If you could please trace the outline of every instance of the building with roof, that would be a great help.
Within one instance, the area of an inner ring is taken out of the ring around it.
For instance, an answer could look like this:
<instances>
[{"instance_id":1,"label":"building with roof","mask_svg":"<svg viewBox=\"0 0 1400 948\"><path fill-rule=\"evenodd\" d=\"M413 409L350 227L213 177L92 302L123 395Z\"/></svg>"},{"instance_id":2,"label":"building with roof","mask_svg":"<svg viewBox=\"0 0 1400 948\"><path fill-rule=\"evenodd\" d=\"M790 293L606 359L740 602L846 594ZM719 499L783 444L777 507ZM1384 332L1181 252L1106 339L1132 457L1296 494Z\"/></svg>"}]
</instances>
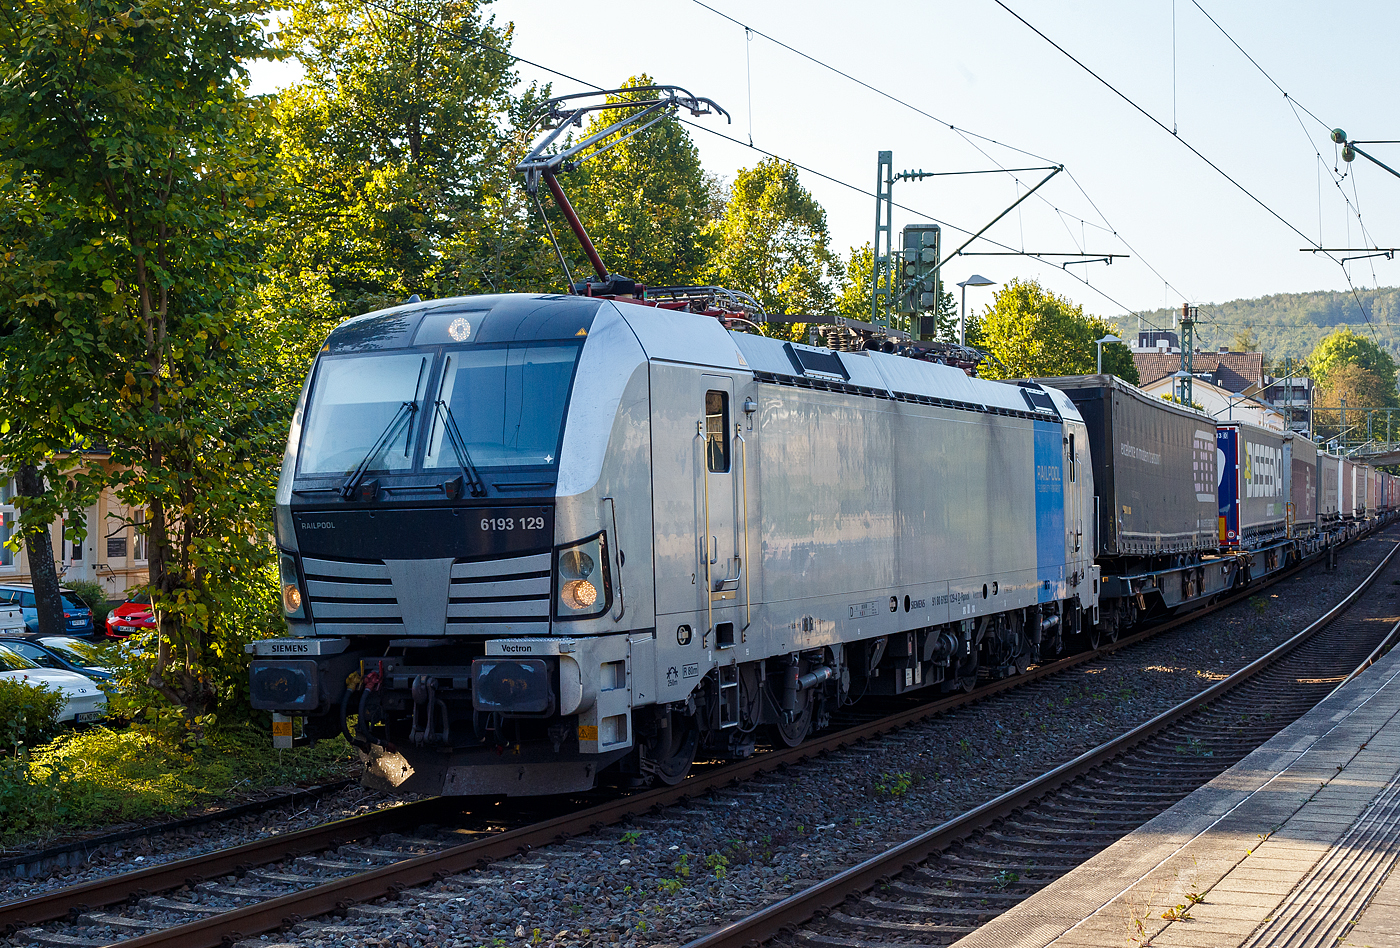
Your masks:
<instances>
[{"instance_id":1,"label":"building with roof","mask_svg":"<svg viewBox=\"0 0 1400 948\"><path fill-rule=\"evenodd\" d=\"M1219 421L1241 421L1271 430L1282 431L1287 430L1284 414L1254 397L1241 395L1197 377L1192 385L1192 401L1200 406L1204 413ZM1147 393L1160 397L1173 395L1175 379L1169 375L1140 387Z\"/></svg>"},{"instance_id":2,"label":"building with roof","mask_svg":"<svg viewBox=\"0 0 1400 948\"><path fill-rule=\"evenodd\" d=\"M61 519L50 526L50 537L60 584L77 580L87 580L98 583L110 599L121 600L130 589L148 583L147 543L143 528L146 511L127 507L110 487L103 489L96 502L84 511L86 538L80 542L72 541L70 525ZM21 542L13 551L7 544L18 532L18 512L14 502L16 487L13 477L0 468L0 582L29 584L32 580L27 553ZM90 463L104 463L103 459L96 458Z\"/></svg>"}]
</instances>

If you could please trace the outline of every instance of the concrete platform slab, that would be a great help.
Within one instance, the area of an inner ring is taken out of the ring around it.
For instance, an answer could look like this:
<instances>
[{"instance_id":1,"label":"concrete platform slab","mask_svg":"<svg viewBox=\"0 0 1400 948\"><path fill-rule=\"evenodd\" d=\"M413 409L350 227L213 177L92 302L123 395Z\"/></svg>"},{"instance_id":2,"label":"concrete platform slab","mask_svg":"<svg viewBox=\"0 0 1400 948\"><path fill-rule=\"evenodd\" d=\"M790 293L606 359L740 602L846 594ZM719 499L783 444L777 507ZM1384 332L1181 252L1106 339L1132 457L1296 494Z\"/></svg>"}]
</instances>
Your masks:
<instances>
[{"instance_id":1,"label":"concrete platform slab","mask_svg":"<svg viewBox=\"0 0 1400 948\"><path fill-rule=\"evenodd\" d=\"M1396 650L1210 783L994 921L957 942L955 948L1071 948L1150 944L1159 948L1400 948L1400 845L1400 650ZM1187 904L1186 920L1172 909ZM1188 892L1205 900L1191 905Z\"/></svg>"}]
</instances>

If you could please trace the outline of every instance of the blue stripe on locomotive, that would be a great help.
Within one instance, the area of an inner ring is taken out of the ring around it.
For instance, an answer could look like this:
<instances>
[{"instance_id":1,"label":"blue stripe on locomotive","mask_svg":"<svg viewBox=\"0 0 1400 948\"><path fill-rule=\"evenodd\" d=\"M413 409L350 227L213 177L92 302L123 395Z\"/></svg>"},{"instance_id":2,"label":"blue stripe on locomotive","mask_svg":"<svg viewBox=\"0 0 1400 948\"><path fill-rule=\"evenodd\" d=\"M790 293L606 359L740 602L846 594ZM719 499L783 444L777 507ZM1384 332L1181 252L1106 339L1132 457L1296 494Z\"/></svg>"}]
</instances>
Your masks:
<instances>
[{"instance_id":1,"label":"blue stripe on locomotive","mask_svg":"<svg viewBox=\"0 0 1400 948\"><path fill-rule=\"evenodd\" d=\"M1036 548L1038 591L1038 601L1042 603L1056 600L1066 561L1066 548L1062 444L1064 436L1060 424L1036 420L1034 424L1035 504L1036 516Z\"/></svg>"},{"instance_id":2,"label":"blue stripe on locomotive","mask_svg":"<svg viewBox=\"0 0 1400 948\"><path fill-rule=\"evenodd\" d=\"M1217 458L1219 478L1218 491L1219 513L1219 542L1221 546L1233 546L1239 542L1239 523L1238 430L1231 428L1219 428L1217 432Z\"/></svg>"}]
</instances>

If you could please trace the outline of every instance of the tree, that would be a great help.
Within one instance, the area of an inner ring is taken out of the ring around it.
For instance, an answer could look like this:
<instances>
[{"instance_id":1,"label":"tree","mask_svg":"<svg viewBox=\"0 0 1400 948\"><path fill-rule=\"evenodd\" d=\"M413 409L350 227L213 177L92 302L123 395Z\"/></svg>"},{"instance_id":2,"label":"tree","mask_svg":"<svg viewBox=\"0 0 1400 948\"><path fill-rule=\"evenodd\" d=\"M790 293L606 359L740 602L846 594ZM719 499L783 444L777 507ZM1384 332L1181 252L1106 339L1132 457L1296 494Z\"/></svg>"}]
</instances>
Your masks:
<instances>
[{"instance_id":1,"label":"tree","mask_svg":"<svg viewBox=\"0 0 1400 948\"><path fill-rule=\"evenodd\" d=\"M635 127L598 142L599 146L621 141L587 161L564 179L564 187L608 269L655 287L699 284L713 248L714 232L708 228L723 210L723 194L719 180L702 171L698 151L684 125L672 115L628 139ZM583 133L584 138L604 129L622 114L609 111L594 114ZM632 76L622 87L626 89L653 84L649 75ZM585 268L579 279L588 274L588 263L582 259L573 269ZM565 252L572 255L573 240L566 237ZM612 95L608 101L620 101L622 97Z\"/></svg>"},{"instance_id":2,"label":"tree","mask_svg":"<svg viewBox=\"0 0 1400 948\"><path fill-rule=\"evenodd\" d=\"M51 440L65 426L80 443L106 444L113 464L92 476L114 486L126 505L145 512L150 580L159 621L145 685L193 717L212 711L218 696L211 670L233 650L223 615L240 582L266 565L273 477L288 409L264 383L269 352L280 345L240 309L257 273L260 217L272 175L265 108L244 94L244 62L269 53L258 17L265 8L252 0L36 0L0 13L0 207L31 210L5 214L0 243L22 250L5 258L4 291L14 326L2 368L10 426L0 438L49 449L52 456L69 447ZM73 494L62 478L47 477L49 487Z\"/></svg>"},{"instance_id":3,"label":"tree","mask_svg":"<svg viewBox=\"0 0 1400 948\"><path fill-rule=\"evenodd\" d=\"M518 97L508 49L512 30L482 16L476 0L296 0L282 39L306 71L304 79L281 93L274 109L282 159L290 181L278 205L272 261L276 285L263 291L270 308L299 299L317 301L305 315L317 318L313 334L318 342L331 323L417 295L427 297L558 285L557 268L513 169L525 146L522 118L540 96L534 86Z\"/></svg>"},{"instance_id":4,"label":"tree","mask_svg":"<svg viewBox=\"0 0 1400 948\"><path fill-rule=\"evenodd\" d=\"M831 313L836 307L830 280L839 275L839 260L829 250L825 210L801 184L795 166L775 159L765 159L752 169L741 169L734 180L722 217L711 226L710 235L716 244L707 281L748 293L771 315Z\"/></svg>"},{"instance_id":5,"label":"tree","mask_svg":"<svg viewBox=\"0 0 1400 948\"><path fill-rule=\"evenodd\" d=\"M1391 403L1386 398L1393 399L1395 385L1373 371L1357 363L1334 363L1315 391L1315 406L1329 406L1332 410L1315 409L1313 418L1314 432L1325 437L1336 437L1341 431L1341 405L1344 398L1348 408L1347 427L1366 424L1363 409L1384 407ZM1359 440L1354 433L1347 440Z\"/></svg>"},{"instance_id":6,"label":"tree","mask_svg":"<svg viewBox=\"0 0 1400 948\"><path fill-rule=\"evenodd\" d=\"M1239 352L1252 352L1259 351L1259 340L1254 331L1252 324L1246 324L1244 328L1233 335L1232 344L1232 350Z\"/></svg>"},{"instance_id":7,"label":"tree","mask_svg":"<svg viewBox=\"0 0 1400 948\"><path fill-rule=\"evenodd\" d=\"M1348 374L1349 384L1361 384L1357 394L1364 392L1375 400L1363 407L1387 407L1400 405L1396 384L1397 367L1392 357L1372 341L1343 327L1323 338L1312 351L1306 361L1313 379L1320 389L1329 389L1329 379L1344 366L1356 366L1369 372L1376 379L1375 384L1356 382L1362 377ZM1362 406L1349 397L1347 402L1358 407Z\"/></svg>"},{"instance_id":8,"label":"tree","mask_svg":"<svg viewBox=\"0 0 1400 948\"><path fill-rule=\"evenodd\" d=\"M976 342L969 334L969 342L983 348L994 358L983 364L981 372L984 377L998 379L1090 374L1096 370L1096 340L1110 333L1117 334L1117 327L1098 317L1085 316L1081 306L1044 289L1035 281L1015 278L997 291L992 304L978 317ZM1139 379L1129 348L1120 342L1103 345L1103 370L1136 385Z\"/></svg>"}]
</instances>

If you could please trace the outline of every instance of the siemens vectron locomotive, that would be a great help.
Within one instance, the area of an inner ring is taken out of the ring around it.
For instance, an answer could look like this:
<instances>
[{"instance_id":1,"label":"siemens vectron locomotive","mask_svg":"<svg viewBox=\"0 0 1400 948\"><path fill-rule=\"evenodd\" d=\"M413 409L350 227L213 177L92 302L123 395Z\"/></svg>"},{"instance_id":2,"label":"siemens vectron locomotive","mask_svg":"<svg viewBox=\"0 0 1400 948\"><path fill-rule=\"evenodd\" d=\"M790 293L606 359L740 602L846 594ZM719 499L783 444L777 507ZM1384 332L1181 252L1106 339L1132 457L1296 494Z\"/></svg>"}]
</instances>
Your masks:
<instances>
[{"instance_id":1,"label":"siemens vectron locomotive","mask_svg":"<svg viewBox=\"0 0 1400 948\"><path fill-rule=\"evenodd\" d=\"M759 743L797 744L841 706L866 696L969 689L981 678L1011 677L1078 640L1093 645L1148 617L1198 605L1364 528L1395 495L1387 480L1272 431L1225 425L1104 376L1004 383L975 379L930 348L878 334L847 350L756 335L735 294L711 287L648 289L606 272L552 175L572 153L536 151L521 167L549 187L599 274L562 295L494 295L411 303L348 320L333 331L316 359L295 413L277 492L276 537L288 637L255 642L250 691L254 707L273 711L275 741L344 735L363 752L371 784L430 794L550 794L591 788L602 777L633 783L682 780L697 755L744 757ZM673 90L632 106L643 119L664 107L706 108L706 102ZM581 117L583 106L556 115L556 132Z\"/></svg>"}]
</instances>

